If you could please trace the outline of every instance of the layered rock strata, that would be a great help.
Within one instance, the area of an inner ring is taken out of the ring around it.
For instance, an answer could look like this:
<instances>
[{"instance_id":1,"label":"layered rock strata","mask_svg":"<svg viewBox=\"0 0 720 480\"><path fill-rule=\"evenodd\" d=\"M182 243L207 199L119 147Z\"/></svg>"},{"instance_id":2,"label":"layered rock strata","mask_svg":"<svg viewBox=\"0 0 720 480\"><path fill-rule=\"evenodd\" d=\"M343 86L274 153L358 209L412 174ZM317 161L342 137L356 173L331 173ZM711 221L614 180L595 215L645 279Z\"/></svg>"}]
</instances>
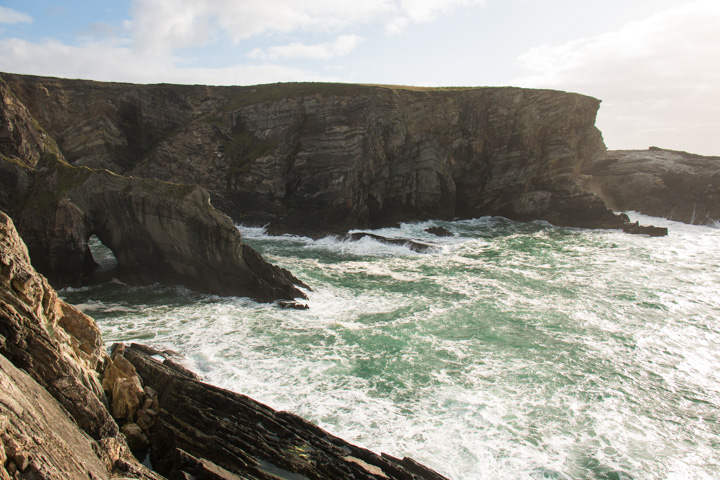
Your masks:
<instances>
[{"instance_id":1,"label":"layered rock strata","mask_svg":"<svg viewBox=\"0 0 720 480\"><path fill-rule=\"evenodd\" d=\"M400 221L465 218L496 214L519 220L543 219L562 226L622 228L626 220L613 214L596 195L583 190L581 167L603 157L606 149L594 124L599 101L587 96L556 91L501 88L418 89L338 84L282 84L246 87L221 87L162 85L140 86L30 77L4 74L3 78L73 164L109 168L119 173L201 185L211 193L214 203L238 222L268 224L273 232L292 232L315 236L357 228L378 227Z\"/></svg>"},{"instance_id":2,"label":"layered rock strata","mask_svg":"<svg viewBox=\"0 0 720 480\"><path fill-rule=\"evenodd\" d=\"M703 224L716 225L720 219L720 157L710 157L652 147L647 150L630 150L608 151L606 158L596 159L584 166L584 173L593 176L587 187L595 192L613 209L625 211L634 210L648 215L666 218L690 224Z\"/></svg>"},{"instance_id":3,"label":"layered rock strata","mask_svg":"<svg viewBox=\"0 0 720 480\"><path fill-rule=\"evenodd\" d=\"M351 444L288 412L278 412L243 395L237 394L202 383L195 377L165 361L160 363L161 352L153 352L145 347L131 346L122 348L124 358L132 364L147 387L157 392L160 409L149 431L150 461L156 470L169 478L228 478L260 479L291 478L314 480L333 479L337 480L366 479L441 480L446 478L408 458L398 459L386 454L379 455Z\"/></svg>"},{"instance_id":4,"label":"layered rock strata","mask_svg":"<svg viewBox=\"0 0 720 480\"><path fill-rule=\"evenodd\" d=\"M95 265L88 243L90 237L95 234L104 245L112 250L118 262L117 276L131 283L150 284L155 282L184 285L196 290L223 295L248 296L261 301L286 300L305 296L295 285L305 286L285 270L267 263L256 251L242 243L240 234L229 217L212 207L208 193L196 185L174 184L157 180L123 176L104 170L68 165L57 145L4 84L0 84L3 102L0 118L4 130L0 131L0 171L4 188L0 206L11 213L28 245L33 263L56 287L80 286L92 275Z\"/></svg>"},{"instance_id":5,"label":"layered rock strata","mask_svg":"<svg viewBox=\"0 0 720 480\"><path fill-rule=\"evenodd\" d=\"M333 436L297 416L272 409L249 398L202 383L192 374L172 360L173 354L139 346L116 346L109 357L94 320L59 299L46 280L32 268L27 250L9 218L0 211L0 480L18 479L39 480L135 479L150 480L190 478L224 480L248 479L269 480L280 478L305 479L360 479L441 480L445 478L409 458L399 459L362 449ZM133 455L132 451L144 458L148 449L152 472ZM168 357L161 363L155 358Z\"/></svg>"},{"instance_id":6,"label":"layered rock strata","mask_svg":"<svg viewBox=\"0 0 720 480\"><path fill-rule=\"evenodd\" d=\"M110 362L95 322L73 307L61 301L45 279L32 268L27 250L8 216L0 212L0 461L0 478L56 479L123 478L153 479L159 478L139 464L130 453L125 440L108 410L100 376Z\"/></svg>"}]
</instances>

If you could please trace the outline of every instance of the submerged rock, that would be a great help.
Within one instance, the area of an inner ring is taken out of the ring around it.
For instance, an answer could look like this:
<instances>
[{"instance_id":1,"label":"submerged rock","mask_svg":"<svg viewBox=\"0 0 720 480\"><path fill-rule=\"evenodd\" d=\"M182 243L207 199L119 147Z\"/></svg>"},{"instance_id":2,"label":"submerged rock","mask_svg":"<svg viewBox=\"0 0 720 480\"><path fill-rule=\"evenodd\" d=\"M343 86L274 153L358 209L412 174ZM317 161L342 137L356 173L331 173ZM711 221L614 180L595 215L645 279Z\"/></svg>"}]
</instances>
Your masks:
<instances>
[{"instance_id":1,"label":"submerged rock","mask_svg":"<svg viewBox=\"0 0 720 480\"><path fill-rule=\"evenodd\" d=\"M424 230L426 232L439 237L451 237L455 235L447 229L443 227L439 227L435 226L437 227L430 227Z\"/></svg>"},{"instance_id":2,"label":"submerged rock","mask_svg":"<svg viewBox=\"0 0 720 480\"><path fill-rule=\"evenodd\" d=\"M396 238L391 238L366 232L353 232L339 237L339 240L344 241L358 241L364 238L369 238L383 244L401 246L405 247L417 253L429 253L436 252L439 247L435 245L410 239Z\"/></svg>"}]
</instances>

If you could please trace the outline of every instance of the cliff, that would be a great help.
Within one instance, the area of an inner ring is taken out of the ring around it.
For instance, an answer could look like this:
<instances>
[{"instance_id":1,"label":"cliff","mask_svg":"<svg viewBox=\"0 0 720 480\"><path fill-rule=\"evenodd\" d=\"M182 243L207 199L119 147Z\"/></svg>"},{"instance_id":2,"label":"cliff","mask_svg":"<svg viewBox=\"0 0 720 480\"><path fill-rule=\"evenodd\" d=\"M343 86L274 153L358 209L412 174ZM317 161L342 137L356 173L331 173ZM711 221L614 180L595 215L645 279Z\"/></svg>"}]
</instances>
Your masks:
<instances>
[{"instance_id":1,"label":"cliff","mask_svg":"<svg viewBox=\"0 0 720 480\"><path fill-rule=\"evenodd\" d=\"M92 276L95 265L88 243L90 237L95 234L116 256L119 268L114 274L128 282L144 284L156 283L181 284L200 291L224 295L248 296L264 302L305 296L295 285L303 285L287 271L269 264L251 248L243 244L239 233L230 219L212 206L207 192L201 187L119 175L107 170L68 165L53 137L45 132L37 121L4 83L0 83L0 94L3 100L0 112L0 170L3 189L0 206L10 212L27 243L33 263L56 287L79 286Z\"/></svg>"},{"instance_id":2,"label":"cliff","mask_svg":"<svg viewBox=\"0 0 720 480\"><path fill-rule=\"evenodd\" d=\"M662 217L690 224L706 224L715 225L720 219L720 157L710 157L652 147L647 150L633 150L609 151L606 158L589 162L584 168L584 173L592 176L592 180L588 183L588 188L595 192L612 208L618 210L634 210L648 215Z\"/></svg>"},{"instance_id":3,"label":"cliff","mask_svg":"<svg viewBox=\"0 0 720 480\"><path fill-rule=\"evenodd\" d=\"M348 443L291 414L276 411L249 398L202 383L195 376L167 358L162 364L156 359L162 354L142 346L115 346L112 356L107 355L95 321L59 299L46 280L32 268L27 250L8 216L0 212L0 411L0 480L110 479L114 478L153 480L183 478L226 480L241 479L273 480L279 478L329 479L362 479L441 480L445 478L410 459L376 454ZM148 456L153 472L137 461L131 449L141 458Z\"/></svg>"},{"instance_id":4,"label":"cliff","mask_svg":"<svg viewBox=\"0 0 720 480\"><path fill-rule=\"evenodd\" d=\"M518 220L543 219L562 226L622 228L627 220L613 214L596 195L583 190L582 166L603 157L606 149L594 124L599 100L581 95L555 91L501 88L414 89L398 87L331 84L284 84L238 87L115 84L1 74L4 80L72 165L109 169L116 173L180 183L196 183L209 191L215 205L237 221L269 225L274 232L298 232L314 236L356 228L378 227L400 221L464 218L498 214Z\"/></svg>"}]
</instances>

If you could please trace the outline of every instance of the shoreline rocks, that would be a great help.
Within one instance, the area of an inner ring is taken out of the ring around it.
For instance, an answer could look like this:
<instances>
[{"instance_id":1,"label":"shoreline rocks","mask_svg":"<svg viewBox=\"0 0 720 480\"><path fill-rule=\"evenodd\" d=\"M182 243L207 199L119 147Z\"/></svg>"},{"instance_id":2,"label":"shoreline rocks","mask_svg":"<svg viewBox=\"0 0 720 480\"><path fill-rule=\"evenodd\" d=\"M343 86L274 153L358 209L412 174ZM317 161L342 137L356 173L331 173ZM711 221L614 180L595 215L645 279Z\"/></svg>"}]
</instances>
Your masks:
<instances>
[{"instance_id":1,"label":"shoreline rocks","mask_svg":"<svg viewBox=\"0 0 720 480\"><path fill-rule=\"evenodd\" d=\"M75 480L122 478L126 479L155 480L181 478L246 479L269 480L274 478L353 479L444 480L442 476L410 459L380 455L348 443L291 413L276 411L245 396L202 383L176 361L178 355L136 345L115 347L108 356L94 320L58 298L48 281L32 268L27 250L9 217L0 211L0 479ZM130 451L143 458L148 448L153 471L145 467Z\"/></svg>"}]
</instances>

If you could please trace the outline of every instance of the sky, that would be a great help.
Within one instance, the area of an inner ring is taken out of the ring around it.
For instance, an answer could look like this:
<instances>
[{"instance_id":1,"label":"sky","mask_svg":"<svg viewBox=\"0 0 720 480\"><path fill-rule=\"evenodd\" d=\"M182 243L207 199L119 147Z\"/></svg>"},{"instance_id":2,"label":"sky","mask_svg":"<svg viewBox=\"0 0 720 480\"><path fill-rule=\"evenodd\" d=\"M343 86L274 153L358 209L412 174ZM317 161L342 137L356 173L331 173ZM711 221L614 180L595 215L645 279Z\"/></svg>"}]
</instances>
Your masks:
<instances>
[{"instance_id":1,"label":"sky","mask_svg":"<svg viewBox=\"0 0 720 480\"><path fill-rule=\"evenodd\" d=\"M321 81L423 86L515 86L580 92L602 100L597 122L609 149L645 149L652 146L720 156L720 0L224 0L0 0L0 72L124 82L235 85L303 81Z\"/></svg>"}]
</instances>

